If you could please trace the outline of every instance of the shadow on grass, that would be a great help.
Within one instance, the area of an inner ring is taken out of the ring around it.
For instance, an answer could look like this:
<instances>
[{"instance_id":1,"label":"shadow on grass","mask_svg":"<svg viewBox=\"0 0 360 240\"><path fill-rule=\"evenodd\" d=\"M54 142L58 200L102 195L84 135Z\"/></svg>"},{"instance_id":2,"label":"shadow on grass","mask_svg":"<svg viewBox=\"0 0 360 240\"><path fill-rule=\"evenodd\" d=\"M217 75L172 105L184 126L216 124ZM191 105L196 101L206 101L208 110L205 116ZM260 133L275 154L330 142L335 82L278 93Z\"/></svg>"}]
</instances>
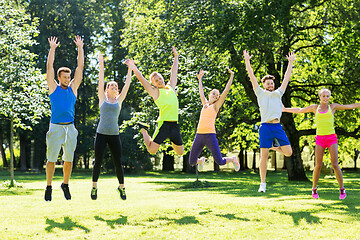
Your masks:
<instances>
[{"instance_id":1,"label":"shadow on grass","mask_svg":"<svg viewBox=\"0 0 360 240\"><path fill-rule=\"evenodd\" d=\"M307 223L312 224L316 224L321 223L320 218L316 216L312 215L313 214L316 212L312 211L297 211L293 212L285 211L272 211L279 213L283 215L287 215L291 216L295 225L299 225L300 222L303 218Z\"/></svg>"},{"instance_id":2,"label":"shadow on grass","mask_svg":"<svg viewBox=\"0 0 360 240\"><path fill-rule=\"evenodd\" d=\"M193 216L185 216L179 219L164 217L151 218L147 221L152 222L153 222L157 220L163 221L167 221L168 223L169 224L174 223L180 225L195 224L199 224L199 221Z\"/></svg>"},{"instance_id":3,"label":"shadow on grass","mask_svg":"<svg viewBox=\"0 0 360 240\"><path fill-rule=\"evenodd\" d=\"M246 221L251 221L250 219L246 218L240 218L235 216L235 214L216 214L216 216L225 218L229 220L233 220ZM259 219L258 221L260 221Z\"/></svg>"},{"instance_id":4,"label":"shadow on grass","mask_svg":"<svg viewBox=\"0 0 360 240\"><path fill-rule=\"evenodd\" d=\"M123 225L127 224L127 216L122 216L121 214L120 218L113 220L107 220L101 217L97 216L93 217L96 219L94 220L106 222L106 224L112 228L113 230L115 227L115 225Z\"/></svg>"},{"instance_id":5,"label":"shadow on grass","mask_svg":"<svg viewBox=\"0 0 360 240\"><path fill-rule=\"evenodd\" d=\"M48 218L46 220L46 224L50 225L44 229L48 232L54 231L53 230L54 228L58 228L62 230L69 231L76 229L81 229L85 231L87 233L91 231L87 228L81 225L76 222L74 222L69 218L71 217L64 217L64 221L62 223L58 222L55 221Z\"/></svg>"}]
</instances>

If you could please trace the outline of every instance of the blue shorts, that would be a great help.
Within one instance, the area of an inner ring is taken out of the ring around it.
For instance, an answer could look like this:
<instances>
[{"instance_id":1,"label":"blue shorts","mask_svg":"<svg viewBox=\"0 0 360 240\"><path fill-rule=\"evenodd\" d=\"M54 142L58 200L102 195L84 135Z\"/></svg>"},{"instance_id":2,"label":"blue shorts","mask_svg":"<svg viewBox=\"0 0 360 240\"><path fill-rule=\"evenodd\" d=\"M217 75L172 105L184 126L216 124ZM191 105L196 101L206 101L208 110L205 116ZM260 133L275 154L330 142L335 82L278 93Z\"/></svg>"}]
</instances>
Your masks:
<instances>
[{"instance_id":1,"label":"blue shorts","mask_svg":"<svg viewBox=\"0 0 360 240\"><path fill-rule=\"evenodd\" d=\"M280 123L274 123L276 124L268 123L261 123L259 130L259 136L260 148L271 148L275 139L277 140L280 146L290 145L290 143Z\"/></svg>"}]
</instances>

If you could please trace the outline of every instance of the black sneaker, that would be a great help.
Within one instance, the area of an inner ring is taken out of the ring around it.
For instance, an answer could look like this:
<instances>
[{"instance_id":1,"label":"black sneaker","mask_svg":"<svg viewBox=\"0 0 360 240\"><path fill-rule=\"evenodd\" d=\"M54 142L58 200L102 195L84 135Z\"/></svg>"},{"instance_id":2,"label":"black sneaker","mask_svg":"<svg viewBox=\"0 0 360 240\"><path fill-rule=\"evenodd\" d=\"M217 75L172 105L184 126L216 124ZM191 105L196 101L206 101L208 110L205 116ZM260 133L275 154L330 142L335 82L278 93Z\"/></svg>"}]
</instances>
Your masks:
<instances>
[{"instance_id":1,"label":"black sneaker","mask_svg":"<svg viewBox=\"0 0 360 240\"><path fill-rule=\"evenodd\" d=\"M122 188L118 187L117 190L119 191L121 199L124 200L126 200L126 197L125 188Z\"/></svg>"},{"instance_id":2,"label":"black sneaker","mask_svg":"<svg viewBox=\"0 0 360 240\"><path fill-rule=\"evenodd\" d=\"M144 129L147 131L148 131L150 127L151 126L147 124L142 122L137 122L136 124L139 129L139 130Z\"/></svg>"},{"instance_id":3,"label":"black sneaker","mask_svg":"<svg viewBox=\"0 0 360 240\"><path fill-rule=\"evenodd\" d=\"M45 191L45 195L44 197L45 201L51 201L52 199L52 186L47 186Z\"/></svg>"},{"instance_id":4,"label":"black sneaker","mask_svg":"<svg viewBox=\"0 0 360 240\"><path fill-rule=\"evenodd\" d=\"M71 195L70 193L68 184L66 184L62 183L61 186L62 191L63 189L65 199L67 200L71 200Z\"/></svg>"},{"instance_id":5,"label":"black sneaker","mask_svg":"<svg viewBox=\"0 0 360 240\"><path fill-rule=\"evenodd\" d=\"M96 200L97 198L97 188L92 188L91 193L91 198L92 200Z\"/></svg>"}]
</instances>

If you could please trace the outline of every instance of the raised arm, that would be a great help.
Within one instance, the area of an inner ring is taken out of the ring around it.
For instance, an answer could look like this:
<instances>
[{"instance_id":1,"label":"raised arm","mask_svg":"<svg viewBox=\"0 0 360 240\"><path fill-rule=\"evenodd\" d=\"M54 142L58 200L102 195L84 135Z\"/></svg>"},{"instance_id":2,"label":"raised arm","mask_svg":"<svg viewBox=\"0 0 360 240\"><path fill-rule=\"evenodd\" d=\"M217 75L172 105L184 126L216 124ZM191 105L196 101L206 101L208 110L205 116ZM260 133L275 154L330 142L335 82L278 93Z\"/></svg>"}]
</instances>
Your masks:
<instances>
[{"instance_id":1,"label":"raised arm","mask_svg":"<svg viewBox=\"0 0 360 240\"><path fill-rule=\"evenodd\" d=\"M285 91L290 80L291 76L291 74L293 66L293 61L294 61L296 56L294 52L290 53L285 57L288 59L288 64L287 69L285 73L283 81L280 87L283 91Z\"/></svg>"},{"instance_id":2,"label":"raised arm","mask_svg":"<svg viewBox=\"0 0 360 240\"><path fill-rule=\"evenodd\" d=\"M132 74L132 71L130 67L128 67L128 70L126 80L121 92L118 98L119 105L120 103L121 105L124 100L126 96L130 86Z\"/></svg>"},{"instance_id":3,"label":"raised arm","mask_svg":"<svg viewBox=\"0 0 360 240\"><path fill-rule=\"evenodd\" d=\"M98 90L99 106L101 106L101 105L105 99L106 98L104 88L104 62L103 55L100 54L98 59L99 61L99 73L98 86Z\"/></svg>"},{"instance_id":4,"label":"raised arm","mask_svg":"<svg viewBox=\"0 0 360 240\"><path fill-rule=\"evenodd\" d=\"M174 90L177 84L177 80L178 66L178 54L175 47L173 45L172 48L174 55L174 61L171 69L170 82L169 80L170 85Z\"/></svg>"},{"instance_id":5,"label":"raised arm","mask_svg":"<svg viewBox=\"0 0 360 240\"><path fill-rule=\"evenodd\" d=\"M308 107L302 108L286 108L283 106L282 110L283 112L296 113L305 113L314 112L314 114L316 110L318 105L317 104L313 104Z\"/></svg>"},{"instance_id":6,"label":"raised arm","mask_svg":"<svg viewBox=\"0 0 360 240\"><path fill-rule=\"evenodd\" d=\"M349 110L353 109L360 108L360 103L356 103L345 105L343 105L336 103L331 104L333 105L333 109L336 110Z\"/></svg>"},{"instance_id":7,"label":"raised arm","mask_svg":"<svg viewBox=\"0 0 360 240\"><path fill-rule=\"evenodd\" d=\"M157 99L159 95L159 92L157 88L154 88L148 80L144 78L140 71L137 68L133 60L134 59L127 59L125 62L126 65L133 71L135 75L141 83L145 89L153 99Z\"/></svg>"},{"instance_id":8,"label":"raised arm","mask_svg":"<svg viewBox=\"0 0 360 240\"><path fill-rule=\"evenodd\" d=\"M234 72L227 67L228 72L230 73L230 77L223 92L221 94L218 101L215 104L215 110L218 111L224 102L229 91L232 84L233 79L234 75Z\"/></svg>"},{"instance_id":9,"label":"raised arm","mask_svg":"<svg viewBox=\"0 0 360 240\"><path fill-rule=\"evenodd\" d=\"M208 102L205 96L202 83L202 78L205 73L203 70L200 70L199 74L196 75L199 81L199 93L201 100L202 104L204 105Z\"/></svg>"},{"instance_id":10,"label":"raised arm","mask_svg":"<svg viewBox=\"0 0 360 240\"><path fill-rule=\"evenodd\" d=\"M57 84L55 80L55 74L53 64L55 56L55 51L58 46L59 46L59 42L57 42L57 37L51 37L47 39L50 45L50 49L48 55L46 69L46 77L47 83L49 90L49 94L50 94L56 90Z\"/></svg>"},{"instance_id":11,"label":"raised arm","mask_svg":"<svg viewBox=\"0 0 360 240\"><path fill-rule=\"evenodd\" d=\"M83 39L79 36L77 35L75 38L74 42L76 45L78 49L77 66L76 71L75 69L74 79L71 84L71 87L74 92L75 95L77 95L77 91L81 83L83 75L84 63L84 56L83 43Z\"/></svg>"},{"instance_id":12,"label":"raised arm","mask_svg":"<svg viewBox=\"0 0 360 240\"><path fill-rule=\"evenodd\" d=\"M250 56L248 51L246 50L243 51L245 62L245 63L249 78L250 78L253 88L254 89L256 89L259 85L257 80L255 76L252 68L250 62L250 60L252 56Z\"/></svg>"}]
</instances>

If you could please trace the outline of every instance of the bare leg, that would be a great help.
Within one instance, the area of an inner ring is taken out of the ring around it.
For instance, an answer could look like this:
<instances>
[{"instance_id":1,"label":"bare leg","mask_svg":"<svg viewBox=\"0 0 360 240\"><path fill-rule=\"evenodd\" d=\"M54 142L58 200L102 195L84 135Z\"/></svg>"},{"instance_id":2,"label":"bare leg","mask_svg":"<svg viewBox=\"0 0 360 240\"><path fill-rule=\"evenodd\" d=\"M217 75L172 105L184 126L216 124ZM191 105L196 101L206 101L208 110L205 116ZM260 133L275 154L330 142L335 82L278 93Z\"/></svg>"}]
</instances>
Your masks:
<instances>
[{"instance_id":1,"label":"bare leg","mask_svg":"<svg viewBox=\"0 0 360 240\"><path fill-rule=\"evenodd\" d=\"M97 182L93 182L92 185L93 188L97 188Z\"/></svg>"},{"instance_id":2,"label":"bare leg","mask_svg":"<svg viewBox=\"0 0 360 240\"><path fill-rule=\"evenodd\" d=\"M260 151L260 156L261 154L260 161L259 171L260 173L261 183L265 183L267 168L267 162L268 158L269 150L268 148L261 148Z\"/></svg>"},{"instance_id":3,"label":"bare leg","mask_svg":"<svg viewBox=\"0 0 360 240\"><path fill-rule=\"evenodd\" d=\"M323 161L323 157L325 149L319 145L316 145L315 148L315 166L313 172L313 187L311 188L317 188L317 184L320 176L320 173Z\"/></svg>"},{"instance_id":4,"label":"bare leg","mask_svg":"<svg viewBox=\"0 0 360 240\"><path fill-rule=\"evenodd\" d=\"M343 177L341 169L339 166L338 161L338 145L336 144L334 144L329 147L329 151L331 159L331 163L335 173L336 178L339 184L340 189L341 188L344 188L343 181Z\"/></svg>"},{"instance_id":5,"label":"bare leg","mask_svg":"<svg viewBox=\"0 0 360 240\"><path fill-rule=\"evenodd\" d=\"M289 145L283 145L285 146L275 147L270 148L270 149L278 152L286 156L286 157L290 157L291 156L293 151L292 150L291 146Z\"/></svg>"},{"instance_id":6,"label":"bare leg","mask_svg":"<svg viewBox=\"0 0 360 240\"><path fill-rule=\"evenodd\" d=\"M160 145L152 141L151 137L150 136L146 130L145 129L141 129L141 132L143 135L144 142L149 153L152 154L156 154L156 153L158 150L160 146Z\"/></svg>"},{"instance_id":7,"label":"bare leg","mask_svg":"<svg viewBox=\"0 0 360 240\"><path fill-rule=\"evenodd\" d=\"M51 162L47 161L46 168L46 172L47 186L51 186L53 177L54 176L55 168L55 162Z\"/></svg>"},{"instance_id":8,"label":"bare leg","mask_svg":"<svg viewBox=\"0 0 360 240\"><path fill-rule=\"evenodd\" d=\"M64 178L63 183L68 185L69 181L72 171L73 162L64 161L63 168L63 172Z\"/></svg>"},{"instance_id":9,"label":"bare leg","mask_svg":"<svg viewBox=\"0 0 360 240\"><path fill-rule=\"evenodd\" d=\"M172 146L175 152L179 155L183 155L184 153L184 149L183 145L176 145L173 143L172 142Z\"/></svg>"}]
</instances>

